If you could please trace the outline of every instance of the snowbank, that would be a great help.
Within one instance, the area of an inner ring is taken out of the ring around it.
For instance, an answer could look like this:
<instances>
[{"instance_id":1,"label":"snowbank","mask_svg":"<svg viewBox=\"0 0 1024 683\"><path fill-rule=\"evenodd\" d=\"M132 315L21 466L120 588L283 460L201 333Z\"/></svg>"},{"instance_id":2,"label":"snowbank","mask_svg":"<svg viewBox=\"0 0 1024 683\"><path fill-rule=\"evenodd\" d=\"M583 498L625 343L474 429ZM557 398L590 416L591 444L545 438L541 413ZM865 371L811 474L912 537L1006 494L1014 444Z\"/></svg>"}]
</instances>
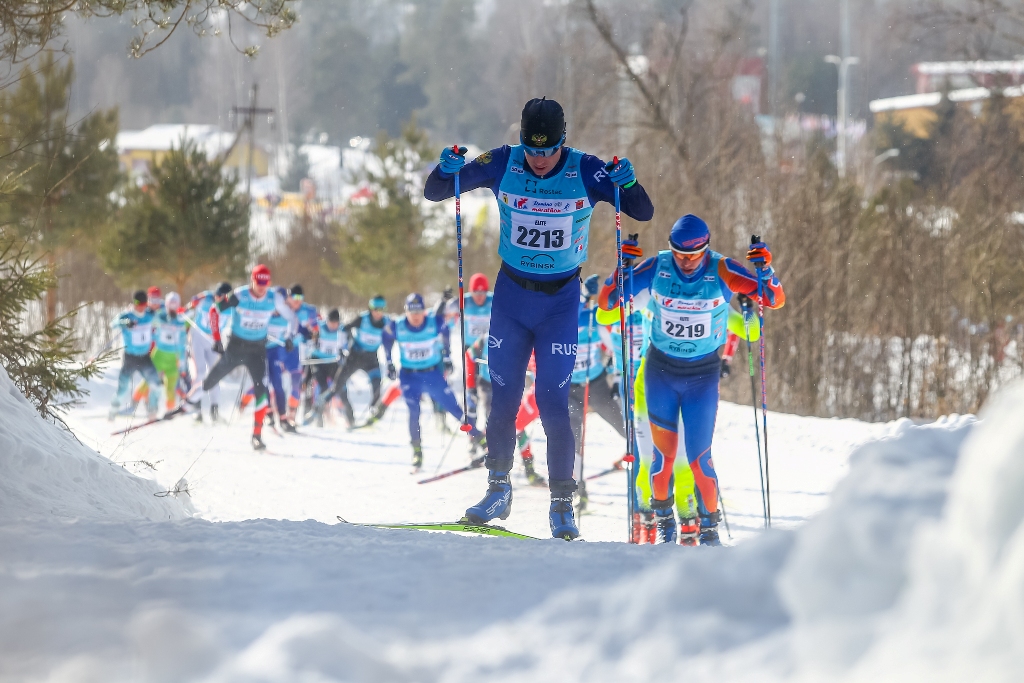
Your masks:
<instances>
[{"instance_id":1,"label":"snowbank","mask_svg":"<svg viewBox=\"0 0 1024 683\"><path fill-rule=\"evenodd\" d=\"M184 518L192 513L191 503L170 497L161 498L154 496L160 489L155 482L137 477L82 444L67 432L41 418L35 409L13 384L4 368L0 366L0 455L0 522L42 517L84 518L110 520L137 519L163 520Z\"/></svg>"},{"instance_id":2,"label":"snowbank","mask_svg":"<svg viewBox=\"0 0 1024 683\"><path fill-rule=\"evenodd\" d=\"M1024 404L1024 385L1017 384L995 398L977 427L972 418L954 416L926 426L900 423L891 437L863 446L852 459L850 475L838 486L829 509L797 532L775 532L733 549L675 553L662 564L607 588L568 590L522 618L494 625L469 638L339 649L339 659L311 664L326 680L362 679L356 672L388 672L390 680L499 681L751 680L864 681L1016 680L1024 666L1024 424L1019 418ZM317 644L343 638L349 626L336 618L308 616L276 625L211 679L226 681L283 680L310 672L311 660L300 655ZM265 677L252 669L254 662L274 662L274 673Z\"/></svg>"}]
</instances>

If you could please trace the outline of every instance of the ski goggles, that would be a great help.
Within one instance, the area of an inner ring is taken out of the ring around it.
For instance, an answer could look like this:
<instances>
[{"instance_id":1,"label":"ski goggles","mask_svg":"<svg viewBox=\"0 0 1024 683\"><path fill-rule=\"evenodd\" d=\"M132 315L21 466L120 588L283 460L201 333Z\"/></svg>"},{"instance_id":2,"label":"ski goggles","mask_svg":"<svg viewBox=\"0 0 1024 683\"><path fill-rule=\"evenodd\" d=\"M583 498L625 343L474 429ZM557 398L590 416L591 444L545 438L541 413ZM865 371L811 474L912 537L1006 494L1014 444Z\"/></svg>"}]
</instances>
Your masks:
<instances>
[{"instance_id":1,"label":"ski goggles","mask_svg":"<svg viewBox=\"0 0 1024 683\"><path fill-rule=\"evenodd\" d=\"M679 250L670 245L671 250L675 256L683 258L684 260L695 261L702 259L707 251L709 245L705 244L704 246L695 251L687 251Z\"/></svg>"},{"instance_id":2,"label":"ski goggles","mask_svg":"<svg viewBox=\"0 0 1024 683\"><path fill-rule=\"evenodd\" d=\"M553 146L541 148L531 147L523 142L523 147L526 154L532 157L550 157L555 155L560 150L564 143L565 138L564 136Z\"/></svg>"},{"instance_id":3,"label":"ski goggles","mask_svg":"<svg viewBox=\"0 0 1024 683\"><path fill-rule=\"evenodd\" d=\"M370 310L379 311L383 311L386 307L386 300L376 298L369 301L369 306Z\"/></svg>"},{"instance_id":4,"label":"ski goggles","mask_svg":"<svg viewBox=\"0 0 1024 683\"><path fill-rule=\"evenodd\" d=\"M300 294L294 294L289 297L293 300L300 301L304 301L304 295Z\"/></svg>"}]
</instances>

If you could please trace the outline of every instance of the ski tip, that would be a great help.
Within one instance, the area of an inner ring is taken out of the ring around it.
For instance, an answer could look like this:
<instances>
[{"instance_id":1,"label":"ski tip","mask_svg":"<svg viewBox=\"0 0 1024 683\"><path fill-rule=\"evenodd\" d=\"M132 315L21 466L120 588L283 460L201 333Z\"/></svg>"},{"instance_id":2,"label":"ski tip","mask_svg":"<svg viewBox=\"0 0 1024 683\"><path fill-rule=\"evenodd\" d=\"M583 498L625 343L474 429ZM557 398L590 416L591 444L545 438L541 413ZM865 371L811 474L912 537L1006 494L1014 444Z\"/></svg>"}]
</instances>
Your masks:
<instances>
[{"instance_id":1,"label":"ski tip","mask_svg":"<svg viewBox=\"0 0 1024 683\"><path fill-rule=\"evenodd\" d=\"M335 518L341 523L349 524L347 523L350 523L339 515Z\"/></svg>"}]
</instances>

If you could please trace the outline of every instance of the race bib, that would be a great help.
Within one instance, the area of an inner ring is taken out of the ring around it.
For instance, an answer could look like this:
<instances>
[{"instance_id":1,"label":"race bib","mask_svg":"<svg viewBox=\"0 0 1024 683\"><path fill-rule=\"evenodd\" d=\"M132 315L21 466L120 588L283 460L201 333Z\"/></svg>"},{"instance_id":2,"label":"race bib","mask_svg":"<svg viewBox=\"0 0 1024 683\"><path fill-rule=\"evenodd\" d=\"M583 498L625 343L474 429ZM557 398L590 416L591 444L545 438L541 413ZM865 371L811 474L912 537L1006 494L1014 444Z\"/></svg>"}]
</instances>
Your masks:
<instances>
[{"instance_id":1,"label":"race bib","mask_svg":"<svg viewBox=\"0 0 1024 683\"><path fill-rule=\"evenodd\" d=\"M519 248L534 251L557 251L566 250L571 248L573 216L559 216L539 215L512 212L512 240Z\"/></svg>"},{"instance_id":2,"label":"race bib","mask_svg":"<svg viewBox=\"0 0 1024 683\"><path fill-rule=\"evenodd\" d=\"M574 372L587 372L600 364L600 358L599 354L600 348L598 343L593 343L589 344L579 344L577 348L577 353L574 368Z\"/></svg>"},{"instance_id":3,"label":"race bib","mask_svg":"<svg viewBox=\"0 0 1024 683\"><path fill-rule=\"evenodd\" d=\"M360 328L357 332L359 342L366 347L373 347L379 345L382 340L381 333L376 334L370 333Z\"/></svg>"},{"instance_id":4,"label":"race bib","mask_svg":"<svg viewBox=\"0 0 1024 683\"><path fill-rule=\"evenodd\" d=\"M319 343L319 348L321 352L329 356L338 356L341 345L339 341L335 340L327 340L321 339Z\"/></svg>"},{"instance_id":5,"label":"race bib","mask_svg":"<svg viewBox=\"0 0 1024 683\"><path fill-rule=\"evenodd\" d=\"M667 335L675 339L696 340L710 337L711 331L711 322L712 314L708 312L674 311L660 308L661 316L661 329Z\"/></svg>"},{"instance_id":6,"label":"race bib","mask_svg":"<svg viewBox=\"0 0 1024 683\"><path fill-rule=\"evenodd\" d=\"M248 309L238 309L240 324L243 329L253 331L263 331L267 329L269 321L274 311L260 311Z\"/></svg>"},{"instance_id":7,"label":"race bib","mask_svg":"<svg viewBox=\"0 0 1024 683\"><path fill-rule=\"evenodd\" d=\"M179 328L169 325L165 325L160 327L159 335L160 343L166 345L175 345L178 340Z\"/></svg>"},{"instance_id":8,"label":"race bib","mask_svg":"<svg viewBox=\"0 0 1024 683\"><path fill-rule=\"evenodd\" d=\"M467 336L477 338L484 336L488 333L490 320L489 316L466 316L466 322Z\"/></svg>"},{"instance_id":9,"label":"race bib","mask_svg":"<svg viewBox=\"0 0 1024 683\"><path fill-rule=\"evenodd\" d=\"M148 346L152 340L152 329L147 325L143 326L137 326L131 330L131 342L132 346Z\"/></svg>"},{"instance_id":10,"label":"race bib","mask_svg":"<svg viewBox=\"0 0 1024 683\"><path fill-rule=\"evenodd\" d=\"M436 347L436 340L427 340L429 341L411 342L401 342L401 346L404 357L410 361L416 361L427 360L434 354Z\"/></svg>"}]
</instances>

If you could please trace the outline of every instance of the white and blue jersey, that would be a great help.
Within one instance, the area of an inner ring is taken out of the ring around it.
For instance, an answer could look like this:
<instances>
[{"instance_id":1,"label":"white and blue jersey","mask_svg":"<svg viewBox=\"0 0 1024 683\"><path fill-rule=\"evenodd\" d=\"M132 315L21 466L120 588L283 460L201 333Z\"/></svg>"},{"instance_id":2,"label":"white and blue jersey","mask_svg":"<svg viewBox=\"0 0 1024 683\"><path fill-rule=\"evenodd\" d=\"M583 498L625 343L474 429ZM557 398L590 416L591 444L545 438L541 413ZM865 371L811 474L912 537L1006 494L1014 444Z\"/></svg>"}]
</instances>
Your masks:
<instances>
[{"instance_id":1,"label":"white and blue jersey","mask_svg":"<svg viewBox=\"0 0 1024 683\"><path fill-rule=\"evenodd\" d=\"M185 321L181 315L170 316L164 308L155 316L154 321L156 348L161 351L173 353L184 356L186 347L187 329Z\"/></svg>"},{"instance_id":2,"label":"white and blue jersey","mask_svg":"<svg viewBox=\"0 0 1024 683\"><path fill-rule=\"evenodd\" d=\"M114 321L111 327L120 330L122 334L125 353L129 355L140 356L149 354L153 343L154 317L152 312L147 308L141 315L132 309L119 315ZM130 328L125 325L130 321L135 324Z\"/></svg>"},{"instance_id":3,"label":"white and blue jersey","mask_svg":"<svg viewBox=\"0 0 1024 683\"><path fill-rule=\"evenodd\" d=\"M313 334L319 327L319 313L316 307L311 304L303 302L295 313L303 341L307 340L312 338Z\"/></svg>"},{"instance_id":4,"label":"white and blue jersey","mask_svg":"<svg viewBox=\"0 0 1024 683\"><path fill-rule=\"evenodd\" d=\"M484 303L480 305L476 304L471 294L466 294L464 298L465 327L466 331L466 345L471 347L479 338L487 335L490 323L493 294L488 292ZM453 322L453 326L458 324L457 314Z\"/></svg>"},{"instance_id":5,"label":"white and blue jersey","mask_svg":"<svg viewBox=\"0 0 1024 683\"><path fill-rule=\"evenodd\" d=\"M572 384L583 384L600 376L604 370L602 360L600 326L596 320L597 306L590 308L581 307L578 316L578 327L576 357L571 378Z\"/></svg>"},{"instance_id":6,"label":"white and blue jersey","mask_svg":"<svg viewBox=\"0 0 1024 683\"><path fill-rule=\"evenodd\" d=\"M243 286L236 289L228 300L219 306L220 310L232 308L231 323L232 337L254 342L262 342L267 339L271 318L276 314L288 321L284 338L295 333L297 329L297 320L281 294L271 289L261 298L257 298L248 286ZM214 336L219 339L219 332Z\"/></svg>"},{"instance_id":7,"label":"white and blue jersey","mask_svg":"<svg viewBox=\"0 0 1024 683\"><path fill-rule=\"evenodd\" d=\"M346 344L347 338L343 330L340 326L332 332L326 324L319 328L318 338L316 347L312 351L313 358L321 358L325 359L329 358L339 360Z\"/></svg>"},{"instance_id":8,"label":"white and blue jersey","mask_svg":"<svg viewBox=\"0 0 1024 683\"><path fill-rule=\"evenodd\" d=\"M382 318L382 320L375 324L369 311L365 311L356 318L346 324L343 330L351 336L351 349L371 353L376 352L382 343L382 337L384 330L387 326L387 318Z\"/></svg>"},{"instance_id":9,"label":"white and blue jersey","mask_svg":"<svg viewBox=\"0 0 1024 683\"><path fill-rule=\"evenodd\" d=\"M566 159L564 172L542 179L527 176L525 172L525 154L522 144L512 147L508 160L506 172L499 186L500 239L498 252L503 261L519 270L530 273L567 273L575 270L587 257L590 219L594 209L579 171L582 152L567 147L563 154Z\"/></svg>"},{"instance_id":10,"label":"white and blue jersey","mask_svg":"<svg viewBox=\"0 0 1024 683\"><path fill-rule=\"evenodd\" d=\"M464 166L459 173L461 193L487 186L498 200L501 225L500 255L505 263L520 275L535 280L555 280L563 278L586 260L590 218L593 208L599 201L614 203L614 186L605 170L605 161L571 148L564 148L559 161L544 178L536 176L525 162L525 153L521 145L499 147L486 152ZM647 221L653 217L654 207L640 182L620 191L621 211L636 220ZM426 180L423 197L431 201L442 201L454 196L454 179L436 167Z\"/></svg>"},{"instance_id":11,"label":"white and blue jersey","mask_svg":"<svg viewBox=\"0 0 1024 683\"><path fill-rule=\"evenodd\" d=\"M383 342L386 356L390 363L392 346L397 342L400 354L400 363L403 370L427 370L438 366L448 354L449 339L447 326L445 325L443 309L427 316L422 326L413 329L406 316L394 321L393 328L386 329L383 336Z\"/></svg>"}]
</instances>

